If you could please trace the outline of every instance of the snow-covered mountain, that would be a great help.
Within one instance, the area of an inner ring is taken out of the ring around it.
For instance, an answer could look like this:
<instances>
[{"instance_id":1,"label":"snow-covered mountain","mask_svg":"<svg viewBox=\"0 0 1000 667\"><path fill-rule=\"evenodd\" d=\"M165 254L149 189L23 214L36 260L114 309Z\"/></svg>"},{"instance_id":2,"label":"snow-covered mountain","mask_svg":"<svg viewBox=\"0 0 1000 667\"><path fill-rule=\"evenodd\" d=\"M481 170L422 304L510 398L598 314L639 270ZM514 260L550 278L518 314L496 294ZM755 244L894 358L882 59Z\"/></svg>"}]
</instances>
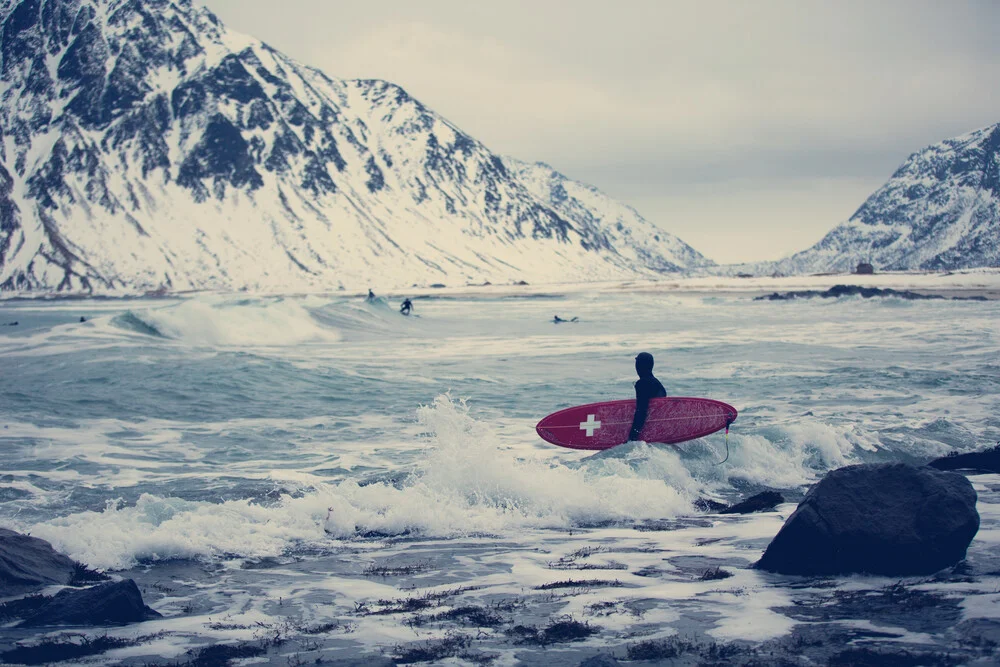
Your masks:
<instances>
[{"instance_id":1,"label":"snow-covered mountain","mask_svg":"<svg viewBox=\"0 0 1000 667\"><path fill-rule=\"evenodd\" d=\"M1000 125L994 125L929 147L910 156L885 185L873 194L849 220L835 228L816 245L768 267L758 267L761 272L797 273L853 270L859 262L870 262L879 270L945 270L1000 266Z\"/></svg>"},{"instance_id":2,"label":"snow-covered mountain","mask_svg":"<svg viewBox=\"0 0 1000 667\"><path fill-rule=\"evenodd\" d=\"M447 283L571 280L631 277L712 264L693 249L595 190L562 177L547 168L506 161L389 82L370 80L338 80L298 63L257 40L228 31L209 11L182 0L0 0L0 289L94 291L156 289L299 289Z\"/></svg>"},{"instance_id":3,"label":"snow-covered mountain","mask_svg":"<svg viewBox=\"0 0 1000 667\"><path fill-rule=\"evenodd\" d=\"M659 272L666 272L715 266L711 262L687 244L644 219L635 209L606 195L596 188L568 178L544 163L530 164L506 157L503 162L510 174L526 187L529 192L565 219L573 221L575 227L593 244L592 249L599 250L616 251L638 265L651 268Z\"/></svg>"}]
</instances>

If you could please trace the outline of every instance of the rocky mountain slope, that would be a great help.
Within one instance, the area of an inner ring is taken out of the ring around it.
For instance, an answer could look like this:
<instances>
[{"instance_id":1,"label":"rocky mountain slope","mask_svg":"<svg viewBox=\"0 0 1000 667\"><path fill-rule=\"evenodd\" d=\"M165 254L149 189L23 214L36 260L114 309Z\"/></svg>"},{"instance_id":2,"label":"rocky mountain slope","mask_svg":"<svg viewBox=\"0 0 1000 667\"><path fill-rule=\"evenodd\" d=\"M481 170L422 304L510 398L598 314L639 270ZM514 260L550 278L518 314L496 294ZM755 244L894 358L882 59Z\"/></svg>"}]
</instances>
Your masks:
<instances>
[{"instance_id":1,"label":"rocky mountain slope","mask_svg":"<svg viewBox=\"0 0 1000 667\"><path fill-rule=\"evenodd\" d=\"M849 220L835 228L815 246L767 267L757 267L759 272L804 273L853 270L859 262L870 262L879 270L950 270L1000 265L1000 125L994 125L931 146L910 156L885 185L873 194Z\"/></svg>"},{"instance_id":2,"label":"rocky mountain slope","mask_svg":"<svg viewBox=\"0 0 1000 667\"><path fill-rule=\"evenodd\" d=\"M0 288L9 291L133 291L147 289L313 289L443 283L573 280L632 277L712 264L687 245L642 219L635 211L545 168L503 159L392 84L374 80L338 80L300 64L256 40L228 31L209 11L182 0L7 0L0 5Z\"/></svg>"}]
</instances>

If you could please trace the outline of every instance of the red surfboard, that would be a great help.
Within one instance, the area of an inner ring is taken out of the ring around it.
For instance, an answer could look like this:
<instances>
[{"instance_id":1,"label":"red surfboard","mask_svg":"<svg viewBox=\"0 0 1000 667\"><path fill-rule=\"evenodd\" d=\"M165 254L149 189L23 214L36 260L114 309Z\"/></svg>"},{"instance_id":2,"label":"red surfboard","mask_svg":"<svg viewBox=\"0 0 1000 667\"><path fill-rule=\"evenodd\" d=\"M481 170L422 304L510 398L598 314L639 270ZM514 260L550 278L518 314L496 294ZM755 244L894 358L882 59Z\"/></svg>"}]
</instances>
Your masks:
<instances>
[{"instance_id":1,"label":"red surfboard","mask_svg":"<svg viewBox=\"0 0 1000 667\"><path fill-rule=\"evenodd\" d=\"M536 431L547 442L568 448L588 450L604 450L627 442L635 411L636 400L619 400L572 407L550 414L537 424ZM710 399L686 397L653 398L650 403L646 422L639 435L642 441L669 444L683 442L705 436L728 427L738 416L737 410L728 404Z\"/></svg>"}]
</instances>

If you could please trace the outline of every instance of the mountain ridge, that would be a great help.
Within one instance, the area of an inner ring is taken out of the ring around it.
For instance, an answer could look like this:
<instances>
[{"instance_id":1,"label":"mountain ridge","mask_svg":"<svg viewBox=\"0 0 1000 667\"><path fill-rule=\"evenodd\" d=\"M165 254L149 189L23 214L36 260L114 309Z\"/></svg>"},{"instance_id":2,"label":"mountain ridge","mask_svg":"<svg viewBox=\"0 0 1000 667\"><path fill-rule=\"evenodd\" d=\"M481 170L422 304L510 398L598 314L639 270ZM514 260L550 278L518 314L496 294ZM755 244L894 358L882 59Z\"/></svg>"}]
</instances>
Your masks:
<instances>
[{"instance_id":1,"label":"mountain ridge","mask_svg":"<svg viewBox=\"0 0 1000 667\"><path fill-rule=\"evenodd\" d=\"M784 273L811 273L829 271L853 271L859 262L871 263L879 270L948 270L1000 266L1000 124L993 124L931 145L913 153L900 165L886 183L873 193L846 222L835 227L814 246L777 261L760 265L760 270Z\"/></svg>"},{"instance_id":2,"label":"mountain ridge","mask_svg":"<svg viewBox=\"0 0 1000 667\"><path fill-rule=\"evenodd\" d=\"M563 177L562 187L574 193L561 200L537 184L543 176L513 158L502 158L390 82L368 79L335 79L297 62L260 41L227 30L210 11L185 0L26 0L5 3L0 19L0 290L108 292L156 289L291 289L442 282L631 278L713 264L688 245L651 224L628 207Z\"/></svg>"}]
</instances>

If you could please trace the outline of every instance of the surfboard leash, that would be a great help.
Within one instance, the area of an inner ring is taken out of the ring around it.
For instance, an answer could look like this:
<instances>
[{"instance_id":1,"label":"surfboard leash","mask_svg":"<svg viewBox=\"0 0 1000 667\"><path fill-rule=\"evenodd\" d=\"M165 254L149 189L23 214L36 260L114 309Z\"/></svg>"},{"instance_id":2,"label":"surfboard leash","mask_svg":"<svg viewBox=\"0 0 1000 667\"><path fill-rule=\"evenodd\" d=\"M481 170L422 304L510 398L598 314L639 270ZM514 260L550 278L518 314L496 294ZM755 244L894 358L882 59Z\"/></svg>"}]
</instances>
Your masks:
<instances>
[{"instance_id":1,"label":"surfboard leash","mask_svg":"<svg viewBox=\"0 0 1000 667\"><path fill-rule=\"evenodd\" d=\"M727 462L730 455L729 440L728 441L729 432L729 428L732 422L728 420L725 429L726 456L723 460L714 465L721 465Z\"/></svg>"}]
</instances>

